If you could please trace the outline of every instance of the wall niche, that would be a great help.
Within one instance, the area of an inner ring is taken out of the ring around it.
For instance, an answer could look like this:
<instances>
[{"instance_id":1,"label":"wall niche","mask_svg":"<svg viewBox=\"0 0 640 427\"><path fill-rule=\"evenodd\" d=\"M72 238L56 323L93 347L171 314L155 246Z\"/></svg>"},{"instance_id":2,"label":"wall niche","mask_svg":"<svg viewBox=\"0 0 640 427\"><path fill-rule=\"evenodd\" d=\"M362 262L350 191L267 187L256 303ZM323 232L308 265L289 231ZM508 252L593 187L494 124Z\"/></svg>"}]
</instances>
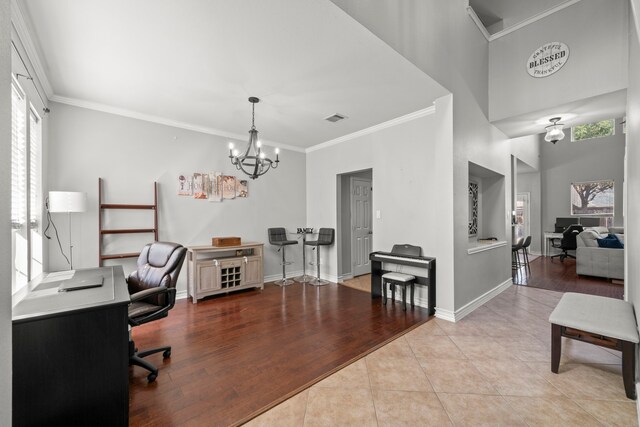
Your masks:
<instances>
[{"instance_id":1,"label":"wall niche","mask_svg":"<svg viewBox=\"0 0 640 427\"><path fill-rule=\"evenodd\" d=\"M472 162L468 162L468 171L469 181L468 185L469 199L468 215L469 221L469 242L475 244L479 240L493 238L499 241L504 241L506 237L505 216L506 209L505 202L505 177L501 174Z\"/></svg>"}]
</instances>

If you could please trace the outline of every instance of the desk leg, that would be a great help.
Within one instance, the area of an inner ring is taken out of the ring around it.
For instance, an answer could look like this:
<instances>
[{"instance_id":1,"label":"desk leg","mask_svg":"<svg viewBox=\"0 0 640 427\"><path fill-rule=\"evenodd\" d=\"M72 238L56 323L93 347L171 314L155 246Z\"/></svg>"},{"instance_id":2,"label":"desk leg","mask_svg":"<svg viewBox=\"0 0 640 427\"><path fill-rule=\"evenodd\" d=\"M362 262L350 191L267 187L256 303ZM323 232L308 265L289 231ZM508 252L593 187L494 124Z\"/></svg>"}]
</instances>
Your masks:
<instances>
[{"instance_id":1,"label":"desk leg","mask_svg":"<svg viewBox=\"0 0 640 427\"><path fill-rule=\"evenodd\" d=\"M549 238L545 238L545 256L549 256L550 250L550 240Z\"/></svg>"}]
</instances>

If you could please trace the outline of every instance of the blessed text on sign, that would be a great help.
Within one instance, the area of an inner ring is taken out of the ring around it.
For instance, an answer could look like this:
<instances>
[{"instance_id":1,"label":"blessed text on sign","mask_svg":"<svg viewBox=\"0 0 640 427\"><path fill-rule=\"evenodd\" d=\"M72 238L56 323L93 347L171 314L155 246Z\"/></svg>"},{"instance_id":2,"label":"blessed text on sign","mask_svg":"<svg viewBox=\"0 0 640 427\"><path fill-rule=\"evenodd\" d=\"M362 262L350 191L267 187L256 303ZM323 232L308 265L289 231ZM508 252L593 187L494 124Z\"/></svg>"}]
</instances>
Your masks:
<instances>
[{"instance_id":1,"label":"blessed text on sign","mask_svg":"<svg viewBox=\"0 0 640 427\"><path fill-rule=\"evenodd\" d=\"M530 76L538 78L550 76L561 69L567 61L569 56L569 49L567 45L561 42L550 42L538 48L532 53L527 62L527 71Z\"/></svg>"}]
</instances>

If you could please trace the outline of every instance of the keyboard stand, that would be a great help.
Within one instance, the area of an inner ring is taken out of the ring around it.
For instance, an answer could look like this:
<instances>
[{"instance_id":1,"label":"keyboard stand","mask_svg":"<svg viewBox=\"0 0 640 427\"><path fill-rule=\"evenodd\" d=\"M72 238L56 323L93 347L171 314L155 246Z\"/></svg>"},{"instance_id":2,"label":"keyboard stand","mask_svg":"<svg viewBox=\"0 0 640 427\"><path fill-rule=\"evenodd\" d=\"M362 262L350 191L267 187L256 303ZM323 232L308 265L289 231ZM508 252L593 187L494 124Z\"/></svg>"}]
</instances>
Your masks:
<instances>
[{"instance_id":1,"label":"keyboard stand","mask_svg":"<svg viewBox=\"0 0 640 427\"><path fill-rule=\"evenodd\" d=\"M427 277L415 275L415 283L428 287L428 311L429 315L435 315L436 286L436 262L435 258L430 258L430 262L423 266L428 273ZM383 257L378 258L378 253L374 252L370 254L371 266L371 294L372 298L382 298L382 275L392 270L382 270L382 261ZM410 263L415 266L415 262L408 258L406 262L400 259L392 263L402 265L407 265ZM386 260L383 262L391 262Z\"/></svg>"}]
</instances>

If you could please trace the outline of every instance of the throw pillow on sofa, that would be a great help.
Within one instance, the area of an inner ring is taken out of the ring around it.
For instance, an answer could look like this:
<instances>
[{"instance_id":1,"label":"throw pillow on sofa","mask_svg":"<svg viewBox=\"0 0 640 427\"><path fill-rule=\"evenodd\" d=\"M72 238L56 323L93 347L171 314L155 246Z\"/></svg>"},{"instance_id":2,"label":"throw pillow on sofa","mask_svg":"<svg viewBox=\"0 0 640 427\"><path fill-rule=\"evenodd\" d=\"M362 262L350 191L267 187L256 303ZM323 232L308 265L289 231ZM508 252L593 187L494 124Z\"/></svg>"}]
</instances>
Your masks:
<instances>
[{"instance_id":1,"label":"throw pillow on sofa","mask_svg":"<svg viewBox=\"0 0 640 427\"><path fill-rule=\"evenodd\" d=\"M579 236L586 247L598 247L598 244L597 239L604 237L602 236L595 231L590 229L587 229L580 233Z\"/></svg>"},{"instance_id":2,"label":"throw pillow on sofa","mask_svg":"<svg viewBox=\"0 0 640 427\"><path fill-rule=\"evenodd\" d=\"M608 236L604 238L597 239L598 245L598 246L602 248L622 249L625 247L622 243L618 238L618 237L613 234L608 234Z\"/></svg>"}]
</instances>

